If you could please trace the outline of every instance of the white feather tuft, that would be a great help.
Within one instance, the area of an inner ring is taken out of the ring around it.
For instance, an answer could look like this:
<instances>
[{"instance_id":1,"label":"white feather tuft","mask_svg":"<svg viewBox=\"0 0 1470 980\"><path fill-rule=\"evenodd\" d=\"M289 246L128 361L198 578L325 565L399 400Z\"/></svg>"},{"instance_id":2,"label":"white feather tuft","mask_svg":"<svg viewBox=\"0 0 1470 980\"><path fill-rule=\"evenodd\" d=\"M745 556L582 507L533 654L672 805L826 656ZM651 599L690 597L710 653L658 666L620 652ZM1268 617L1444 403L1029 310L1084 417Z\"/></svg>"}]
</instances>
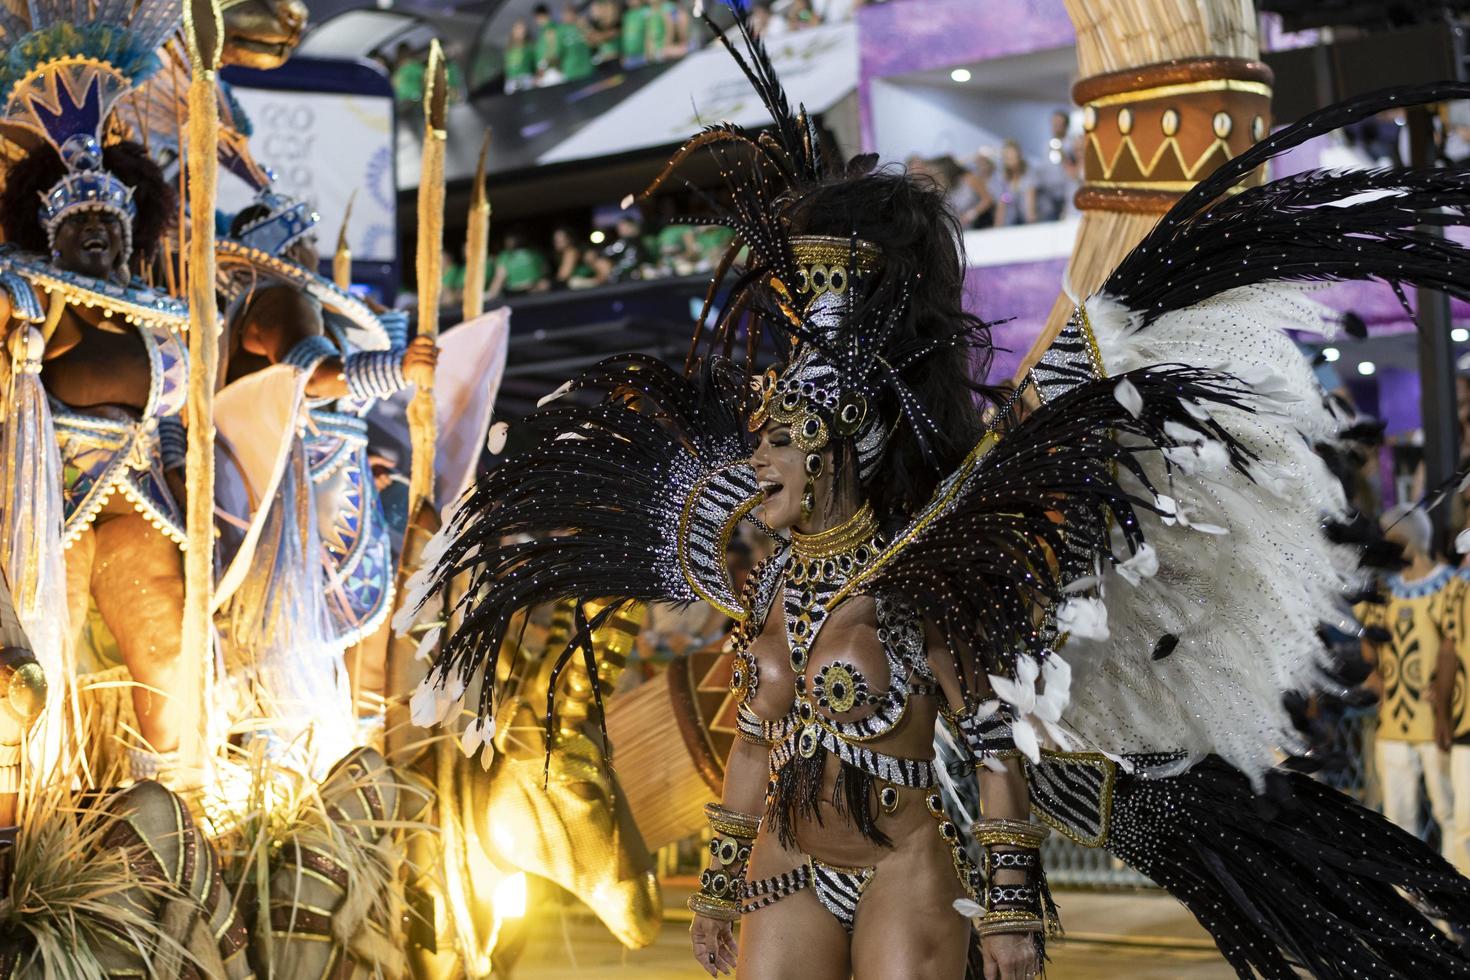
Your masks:
<instances>
[{"instance_id":1,"label":"white feather tuft","mask_svg":"<svg viewBox=\"0 0 1470 980\"><path fill-rule=\"evenodd\" d=\"M434 626L424 634L416 648L414 656L414 661L427 662L434 662L436 649L443 632L443 626Z\"/></svg>"},{"instance_id":2,"label":"white feather tuft","mask_svg":"<svg viewBox=\"0 0 1470 980\"><path fill-rule=\"evenodd\" d=\"M497 422L490 428L487 439L487 447L490 453L497 456L503 452L508 439L509 423L505 421Z\"/></svg>"},{"instance_id":3,"label":"white feather tuft","mask_svg":"<svg viewBox=\"0 0 1470 980\"><path fill-rule=\"evenodd\" d=\"M1056 623L1059 630L1083 639L1106 640L1109 636L1107 607L1101 600L1092 598L1074 598L1066 601L1059 605L1056 611Z\"/></svg>"},{"instance_id":4,"label":"white feather tuft","mask_svg":"<svg viewBox=\"0 0 1470 980\"><path fill-rule=\"evenodd\" d=\"M1141 544L1134 555L1116 566L1117 573L1132 585L1137 586L1145 579L1154 577L1158 571L1158 560L1156 548L1146 542Z\"/></svg>"},{"instance_id":5,"label":"white feather tuft","mask_svg":"<svg viewBox=\"0 0 1470 980\"><path fill-rule=\"evenodd\" d=\"M1125 378L1118 383L1114 390L1114 395L1117 401L1135 418L1140 418L1143 407L1143 400L1141 395L1133 384Z\"/></svg>"},{"instance_id":6,"label":"white feather tuft","mask_svg":"<svg viewBox=\"0 0 1470 980\"><path fill-rule=\"evenodd\" d=\"M573 382L569 380L547 395L542 397L537 403L537 407L540 408L559 399L569 392L573 386Z\"/></svg>"},{"instance_id":7,"label":"white feather tuft","mask_svg":"<svg viewBox=\"0 0 1470 980\"><path fill-rule=\"evenodd\" d=\"M466 757L473 758L476 752L482 747L490 745L496 730L496 724L494 718L484 719L476 718L467 725L461 736L460 743L461 750Z\"/></svg>"},{"instance_id":8,"label":"white feather tuft","mask_svg":"<svg viewBox=\"0 0 1470 980\"><path fill-rule=\"evenodd\" d=\"M445 678L442 672L435 670L428 673L420 682L410 700L410 716L413 723L420 728L430 728L443 723L454 716L459 709L465 690L465 683L456 672Z\"/></svg>"}]
</instances>

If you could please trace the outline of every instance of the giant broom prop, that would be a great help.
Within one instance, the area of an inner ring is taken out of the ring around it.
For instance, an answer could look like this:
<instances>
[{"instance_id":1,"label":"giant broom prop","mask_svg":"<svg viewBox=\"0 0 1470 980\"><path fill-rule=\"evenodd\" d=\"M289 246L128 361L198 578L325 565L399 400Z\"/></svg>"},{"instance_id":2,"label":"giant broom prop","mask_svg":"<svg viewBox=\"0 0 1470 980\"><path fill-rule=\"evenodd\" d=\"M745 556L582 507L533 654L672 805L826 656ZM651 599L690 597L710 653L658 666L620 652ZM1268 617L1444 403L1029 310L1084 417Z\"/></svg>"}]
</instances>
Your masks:
<instances>
[{"instance_id":1,"label":"giant broom prop","mask_svg":"<svg viewBox=\"0 0 1470 980\"><path fill-rule=\"evenodd\" d=\"M1084 109L1083 185L1075 198L1082 220L1070 262L1066 295L1058 297L1044 330L1026 357L1020 377L1050 344L1074 310L1073 296L1091 295L1182 193L1265 135L1270 128L1271 72L1259 59L1256 13L1251 0L1064 0L1076 32L1080 80L1073 87L1073 100Z\"/></svg>"}]
</instances>

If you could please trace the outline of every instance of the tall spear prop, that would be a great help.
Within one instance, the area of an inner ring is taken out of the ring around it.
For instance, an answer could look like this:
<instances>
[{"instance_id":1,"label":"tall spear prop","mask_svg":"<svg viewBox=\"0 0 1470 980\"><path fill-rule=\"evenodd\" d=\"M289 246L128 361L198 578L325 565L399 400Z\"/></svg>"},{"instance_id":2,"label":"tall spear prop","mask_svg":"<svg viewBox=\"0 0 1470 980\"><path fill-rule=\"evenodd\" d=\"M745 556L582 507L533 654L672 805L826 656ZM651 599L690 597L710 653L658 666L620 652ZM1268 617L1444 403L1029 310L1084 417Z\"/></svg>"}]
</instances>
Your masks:
<instances>
[{"instance_id":1,"label":"tall spear prop","mask_svg":"<svg viewBox=\"0 0 1470 980\"><path fill-rule=\"evenodd\" d=\"M183 726L179 750L183 771L203 775L208 743L207 720L211 699L209 665L213 663L210 610L214 567L214 448L213 407L219 349L219 321L215 288L215 217L218 127L216 81L223 31L217 0L190 0L186 31L191 67L187 152L189 215L187 290L190 311L186 478L189 489L186 508L185 596L182 669L178 689L169 693L179 704L190 698L194 723Z\"/></svg>"},{"instance_id":2,"label":"tall spear prop","mask_svg":"<svg viewBox=\"0 0 1470 980\"><path fill-rule=\"evenodd\" d=\"M344 291L349 291L351 283L351 267L352 257L348 237L348 233L356 192L355 188L350 195L339 231L337 243L332 262L333 278L336 285Z\"/></svg>"},{"instance_id":3,"label":"tall spear prop","mask_svg":"<svg viewBox=\"0 0 1470 980\"><path fill-rule=\"evenodd\" d=\"M439 304L442 281L442 259L447 92L447 78L443 52L436 39L431 43L426 74L428 81L424 104L425 124L417 214L418 224L416 267L418 295L418 335L436 338L438 333ZM414 516L424 504L432 499L433 489L436 424L432 386L419 385L406 411L410 429L412 460L410 479L409 513Z\"/></svg>"},{"instance_id":4,"label":"tall spear prop","mask_svg":"<svg viewBox=\"0 0 1470 980\"><path fill-rule=\"evenodd\" d=\"M409 888L430 904L419 913L429 919L420 925L433 933L433 938L411 936L409 953L415 976L435 979L453 975L456 943L445 943L454 930L455 910L436 871L442 866L457 865L459 845L455 835L456 808L452 740L439 738L432 753L418 756L417 764L435 782L439 834L413 833L408 839L409 864L418 871L410 877ZM430 46L424 107L425 124L417 213L418 335L437 338L441 289L447 92L446 68L440 43L436 39ZM407 409L412 453L408 521L400 562L398 595L405 595L406 577L420 564L423 548L439 524L433 501L436 431L435 405L432 386L419 385ZM386 672L390 691L408 691L414 687L413 642L396 636L389 644ZM388 708L387 746L395 764L411 761L402 754L404 741L417 741L406 723L406 699L395 698Z\"/></svg>"},{"instance_id":5,"label":"tall spear prop","mask_svg":"<svg viewBox=\"0 0 1470 980\"><path fill-rule=\"evenodd\" d=\"M467 323L484 313L484 291L487 266L491 209L486 186L486 171L492 131L487 128L483 138L476 172L471 206L469 210L465 250L465 278L462 303L462 322Z\"/></svg>"}]
</instances>

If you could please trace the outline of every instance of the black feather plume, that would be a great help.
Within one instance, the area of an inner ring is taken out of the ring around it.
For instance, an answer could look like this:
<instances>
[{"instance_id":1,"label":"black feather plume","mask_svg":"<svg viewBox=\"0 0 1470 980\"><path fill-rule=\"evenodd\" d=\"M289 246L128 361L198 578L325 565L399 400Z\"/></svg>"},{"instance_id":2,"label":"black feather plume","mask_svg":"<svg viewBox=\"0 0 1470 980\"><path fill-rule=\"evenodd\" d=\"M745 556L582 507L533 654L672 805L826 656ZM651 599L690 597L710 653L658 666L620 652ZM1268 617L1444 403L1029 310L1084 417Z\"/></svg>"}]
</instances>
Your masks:
<instances>
[{"instance_id":1,"label":"black feather plume","mask_svg":"<svg viewBox=\"0 0 1470 980\"><path fill-rule=\"evenodd\" d=\"M1097 556L1113 556L1115 530L1130 554L1144 542L1138 511L1161 512L1155 495L1168 493L1166 487L1155 488L1143 465L1146 459L1179 444L1165 429L1171 424L1204 432L1224 445L1234 466L1244 470L1250 458L1242 446L1215 421L1199 422L1183 402L1245 409L1247 393L1230 379L1191 368L1168 366L1138 370L1097 382L1084 379L1005 430L999 441L966 472L942 486L934 501L896 538L903 546L890 549L854 589L867 593L890 591L912 600L924 618L938 627L951 646L991 673L1010 674L1017 653L1043 654L1053 637L1034 620L1033 610L1053 608L1068 596L1067 585L1094 573ZM1137 417L1121 403L1116 390L1126 381L1143 399ZM1119 481L1131 477L1133 490Z\"/></svg>"},{"instance_id":2,"label":"black feather plume","mask_svg":"<svg viewBox=\"0 0 1470 980\"><path fill-rule=\"evenodd\" d=\"M1145 322L1171 310L1191 306L1228 289L1275 281L1321 281L1378 278L1401 290L1405 286L1423 286L1470 298L1470 249L1424 229L1470 224L1470 170L1464 167L1304 173L1226 195L1250 173L1276 155L1303 142L1383 110L1470 96L1470 85L1448 82L1380 92L1321 110L1263 140L1224 165L1185 194L1110 276L1102 290L1143 315Z\"/></svg>"},{"instance_id":3,"label":"black feather plume","mask_svg":"<svg viewBox=\"0 0 1470 980\"><path fill-rule=\"evenodd\" d=\"M568 390L600 392L603 398L592 405L564 397L517 423L531 437L531 448L507 457L480 481L441 534L442 552L414 591L437 595L456 575L469 574L457 628L445 640L434 668L442 679L454 672L468 687L483 670L478 704L482 716L493 712L495 667L501 646L516 614L539 604L563 600L612 600L591 619L579 614L574 637L558 661L551 682L578 649L588 656L592 634L627 601L689 602L697 597L685 576L672 538L693 488L714 471L743 465L748 455L737 413L744 392L714 364L692 379L642 354L601 361ZM595 658L588 657L589 671L595 676Z\"/></svg>"}]
</instances>

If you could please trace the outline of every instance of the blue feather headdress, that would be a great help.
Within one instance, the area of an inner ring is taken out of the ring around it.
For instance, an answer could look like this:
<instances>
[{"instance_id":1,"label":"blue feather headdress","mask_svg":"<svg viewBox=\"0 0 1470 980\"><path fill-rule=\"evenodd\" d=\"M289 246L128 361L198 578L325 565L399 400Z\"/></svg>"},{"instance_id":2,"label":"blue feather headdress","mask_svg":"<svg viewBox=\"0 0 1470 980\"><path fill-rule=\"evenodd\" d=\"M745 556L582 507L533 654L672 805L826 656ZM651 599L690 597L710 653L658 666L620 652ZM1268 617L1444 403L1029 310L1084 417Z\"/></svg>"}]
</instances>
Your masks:
<instances>
[{"instance_id":1,"label":"blue feather headdress","mask_svg":"<svg viewBox=\"0 0 1470 980\"><path fill-rule=\"evenodd\" d=\"M0 8L0 102L5 122L38 135L57 150L68 172L41 200L40 218L51 239L64 219L78 210L102 210L119 216L129 231L136 211L131 188L103 168L102 143L104 127L115 104L159 68L158 50L181 23L181 0L31 0L23 14Z\"/></svg>"}]
</instances>

